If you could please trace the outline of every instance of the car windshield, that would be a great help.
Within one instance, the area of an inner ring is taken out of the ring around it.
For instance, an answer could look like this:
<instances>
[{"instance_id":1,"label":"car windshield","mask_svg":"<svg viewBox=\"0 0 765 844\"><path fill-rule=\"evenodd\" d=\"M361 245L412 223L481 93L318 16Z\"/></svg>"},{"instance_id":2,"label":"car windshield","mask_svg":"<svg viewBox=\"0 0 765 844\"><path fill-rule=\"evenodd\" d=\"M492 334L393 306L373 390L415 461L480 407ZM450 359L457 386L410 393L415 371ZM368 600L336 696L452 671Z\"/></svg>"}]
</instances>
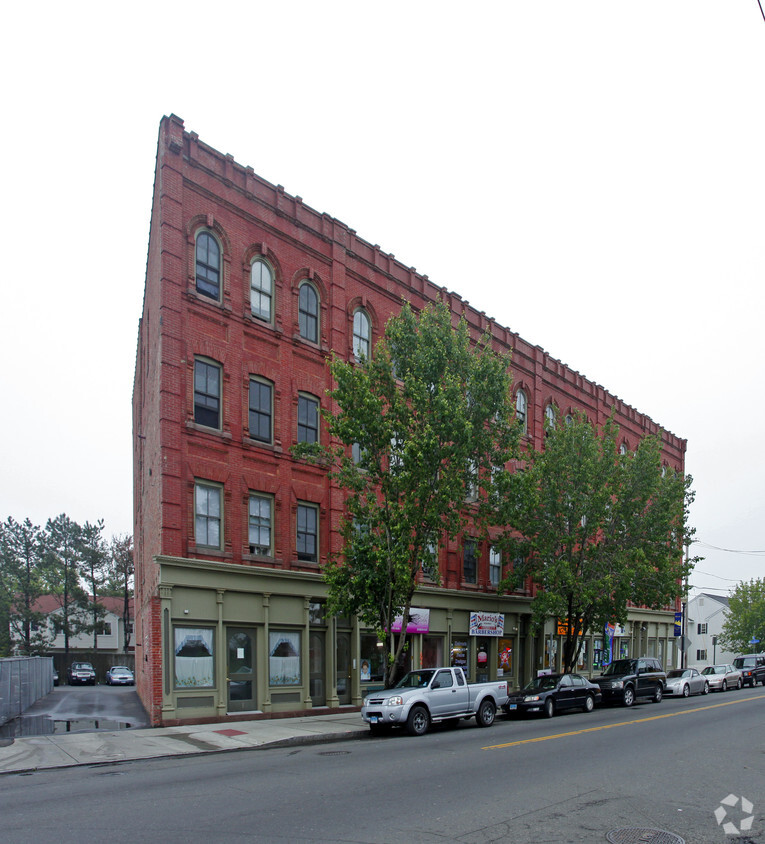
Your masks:
<instances>
[{"instance_id":1,"label":"car windshield","mask_svg":"<svg viewBox=\"0 0 765 844\"><path fill-rule=\"evenodd\" d=\"M560 675L543 675L532 680L523 687L523 691L547 691L555 689L560 680Z\"/></svg>"},{"instance_id":2,"label":"car windshield","mask_svg":"<svg viewBox=\"0 0 765 844\"><path fill-rule=\"evenodd\" d=\"M610 664L604 673L604 676L613 675L619 675L633 673L635 669L636 661L629 659L619 659Z\"/></svg>"},{"instance_id":3,"label":"car windshield","mask_svg":"<svg viewBox=\"0 0 765 844\"><path fill-rule=\"evenodd\" d=\"M406 675L396 684L395 688L419 688L426 687L436 672L433 670L412 671Z\"/></svg>"},{"instance_id":4,"label":"car windshield","mask_svg":"<svg viewBox=\"0 0 765 844\"><path fill-rule=\"evenodd\" d=\"M755 667L755 660L752 658L738 658L734 660L734 666L737 668L751 668Z\"/></svg>"},{"instance_id":5,"label":"car windshield","mask_svg":"<svg viewBox=\"0 0 765 844\"><path fill-rule=\"evenodd\" d=\"M722 674L726 674L727 666L723 665L718 665L716 666L709 666L705 668L701 673L705 675Z\"/></svg>"},{"instance_id":6,"label":"car windshield","mask_svg":"<svg viewBox=\"0 0 765 844\"><path fill-rule=\"evenodd\" d=\"M74 671L75 670L93 670L91 664L87 663L74 663L72 667Z\"/></svg>"},{"instance_id":7,"label":"car windshield","mask_svg":"<svg viewBox=\"0 0 765 844\"><path fill-rule=\"evenodd\" d=\"M667 679L674 679L681 678L685 672L681 669L672 670L667 673Z\"/></svg>"},{"instance_id":8,"label":"car windshield","mask_svg":"<svg viewBox=\"0 0 765 844\"><path fill-rule=\"evenodd\" d=\"M119 674L126 675L131 673L130 670L124 667L115 667L111 669L111 674Z\"/></svg>"}]
</instances>

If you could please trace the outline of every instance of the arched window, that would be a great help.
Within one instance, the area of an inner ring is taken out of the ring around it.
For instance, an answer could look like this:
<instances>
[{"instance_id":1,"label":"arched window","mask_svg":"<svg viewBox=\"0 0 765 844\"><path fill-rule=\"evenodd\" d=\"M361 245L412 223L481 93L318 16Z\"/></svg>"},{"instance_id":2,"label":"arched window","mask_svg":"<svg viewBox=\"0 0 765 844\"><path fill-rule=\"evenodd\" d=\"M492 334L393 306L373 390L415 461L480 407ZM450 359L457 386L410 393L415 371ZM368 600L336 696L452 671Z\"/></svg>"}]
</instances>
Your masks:
<instances>
[{"instance_id":1,"label":"arched window","mask_svg":"<svg viewBox=\"0 0 765 844\"><path fill-rule=\"evenodd\" d=\"M370 320L368 316L364 311L359 309L354 313L353 324L353 351L354 355L357 360L370 359L370 341L371 333Z\"/></svg>"},{"instance_id":2,"label":"arched window","mask_svg":"<svg viewBox=\"0 0 765 844\"><path fill-rule=\"evenodd\" d=\"M267 322L271 322L272 316L273 284L273 274L267 263L259 258L255 258L251 266L251 312L253 316Z\"/></svg>"},{"instance_id":3,"label":"arched window","mask_svg":"<svg viewBox=\"0 0 765 844\"><path fill-rule=\"evenodd\" d=\"M545 409L545 413L546 423L548 429L554 429L556 425L556 415L555 410L552 404L548 404Z\"/></svg>"},{"instance_id":4,"label":"arched window","mask_svg":"<svg viewBox=\"0 0 765 844\"><path fill-rule=\"evenodd\" d=\"M301 284L299 291L299 331L302 338L314 343L318 343L319 301L318 295L314 287L308 281Z\"/></svg>"},{"instance_id":5,"label":"arched window","mask_svg":"<svg viewBox=\"0 0 765 844\"><path fill-rule=\"evenodd\" d=\"M527 398L525 392L522 390L518 390L516 397L516 417L524 434L527 432Z\"/></svg>"},{"instance_id":6,"label":"arched window","mask_svg":"<svg viewBox=\"0 0 765 844\"><path fill-rule=\"evenodd\" d=\"M201 231L196 238L195 262L196 284L197 292L216 301L220 299L221 251L217 240L207 231Z\"/></svg>"},{"instance_id":7,"label":"arched window","mask_svg":"<svg viewBox=\"0 0 765 844\"><path fill-rule=\"evenodd\" d=\"M619 454L623 456L627 454L627 447L625 443L621 443L619 447Z\"/></svg>"}]
</instances>

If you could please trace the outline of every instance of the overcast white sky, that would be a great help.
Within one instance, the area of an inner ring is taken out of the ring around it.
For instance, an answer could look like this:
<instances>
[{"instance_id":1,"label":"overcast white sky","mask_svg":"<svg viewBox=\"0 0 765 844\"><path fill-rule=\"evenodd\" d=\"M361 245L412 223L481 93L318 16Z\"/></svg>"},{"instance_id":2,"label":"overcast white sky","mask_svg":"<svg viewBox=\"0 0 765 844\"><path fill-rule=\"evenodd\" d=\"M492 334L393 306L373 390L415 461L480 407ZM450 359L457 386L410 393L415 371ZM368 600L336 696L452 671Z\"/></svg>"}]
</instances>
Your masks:
<instances>
[{"instance_id":1,"label":"overcast white sky","mask_svg":"<svg viewBox=\"0 0 765 844\"><path fill-rule=\"evenodd\" d=\"M0 519L29 517L40 524L63 511L80 522L105 518L107 534L132 532L131 396L138 320L141 312L157 132L161 115L175 113L206 142L376 243L688 440L687 463L697 494L692 516L704 557L691 583L724 591L738 580L765 576L765 411L763 334L765 263L765 24L757 0L546 1L329 3L199 2L13 4L4 14L2 170L5 306L1 309Z\"/></svg>"}]
</instances>

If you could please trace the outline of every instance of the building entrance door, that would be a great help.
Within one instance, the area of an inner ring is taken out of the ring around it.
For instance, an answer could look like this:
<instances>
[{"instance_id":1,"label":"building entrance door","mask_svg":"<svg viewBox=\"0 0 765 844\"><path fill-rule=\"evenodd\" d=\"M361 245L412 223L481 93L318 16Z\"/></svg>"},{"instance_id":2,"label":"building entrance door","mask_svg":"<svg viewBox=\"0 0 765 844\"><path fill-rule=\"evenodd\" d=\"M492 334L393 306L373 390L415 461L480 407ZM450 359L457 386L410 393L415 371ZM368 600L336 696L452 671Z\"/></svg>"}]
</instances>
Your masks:
<instances>
[{"instance_id":1,"label":"building entrance door","mask_svg":"<svg viewBox=\"0 0 765 844\"><path fill-rule=\"evenodd\" d=\"M340 704L351 704L351 634L347 632L337 632L337 650L336 673L337 694Z\"/></svg>"},{"instance_id":2,"label":"building entrance door","mask_svg":"<svg viewBox=\"0 0 765 844\"><path fill-rule=\"evenodd\" d=\"M255 657L255 631L251 629L230 627L226 629L227 643L227 677L228 697L227 708L228 712L243 712L256 710Z\"/></svg>"},{"instance_id":3,"label":"building entrance door","mask_svg":"<svg viewBox=\"0 0 765 844\"><path fill-rule=\"evenodd\" d=\"M310 675L309 682L309 690L313 706L326 706L325 673L325 631L311 630L310 635L309 664Z\"/></svg>"}]
</instances>

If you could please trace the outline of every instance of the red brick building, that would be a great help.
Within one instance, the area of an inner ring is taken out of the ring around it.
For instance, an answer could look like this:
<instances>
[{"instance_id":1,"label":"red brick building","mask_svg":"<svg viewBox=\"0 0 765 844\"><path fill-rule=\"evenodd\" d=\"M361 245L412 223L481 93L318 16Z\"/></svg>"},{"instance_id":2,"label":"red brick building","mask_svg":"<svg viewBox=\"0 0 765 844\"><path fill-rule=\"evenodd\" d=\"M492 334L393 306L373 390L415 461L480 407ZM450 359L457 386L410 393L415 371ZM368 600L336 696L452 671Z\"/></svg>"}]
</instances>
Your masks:
<instances>
[{"instance_id":1,"label":"red brick building","mask_svg":"<svg viewBox=\"0 0 765 844\"><path fill-rule=\"evenodd\" d=\"M620 400L377 247L362 240L343 222L315 211L186 131L174 114L160 123L143 312L139 329L133 401L136 588L136 672L139 692L154 724L358 705L366 686L378 680L377 638L353 619L329 618L323 612L324 589L319 566L339 543L338 525L345 500L323 469L292 458L288 449L298 440L327 439L318 413L330 384L327 363L331 350L350 358L358 347L371 349L405 298L417 308L440 298L471 326L476 338L490 329L498 350L511 352L517 406L531 442L542 438L545 415L554 404L564 415L578 408L600 423L615 409L627 449L659 426ZM551 636L527 636L529 593L496 596L497 558L480 542L467 561L464 543L450 543L438 551L442 585L424 584L414 600L423 612L424 628L412 634L409 652L415 665L461 659L471 674L505 675L514 683L556 658ZM642 610L633 614L641 623L622 630L622 652L631 648L671 661L672 614ZM495 613L502 626L493 637L470 636L470 616L476 612ZM685 440L663 433L666 465L684 471ZM590 670L602 644L594 636L585 650L583 670Z\"/></svg>"}]
</instances>

